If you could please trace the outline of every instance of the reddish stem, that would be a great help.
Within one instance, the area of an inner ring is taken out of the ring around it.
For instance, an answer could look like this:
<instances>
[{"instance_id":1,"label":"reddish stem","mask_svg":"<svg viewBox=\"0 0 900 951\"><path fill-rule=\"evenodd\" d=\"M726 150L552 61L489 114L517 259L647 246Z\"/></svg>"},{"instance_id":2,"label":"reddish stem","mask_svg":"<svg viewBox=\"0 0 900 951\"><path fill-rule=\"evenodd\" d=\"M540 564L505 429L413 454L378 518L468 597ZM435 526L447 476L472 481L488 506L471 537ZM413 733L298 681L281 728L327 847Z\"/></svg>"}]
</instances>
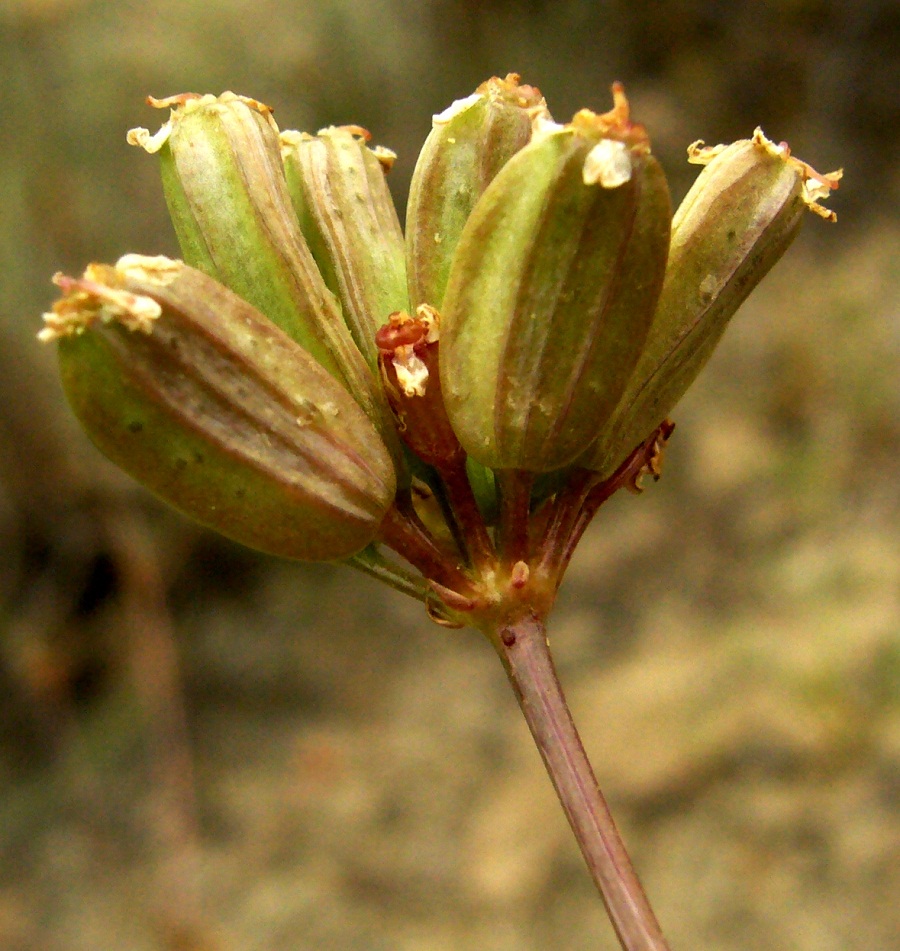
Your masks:
<instances>
[{"instance_id":1,"label":"reddish stem","mask_svg":"<svg viewBox=\"0 0 900 951\"><path fill-rule=\"evenodd\" d=\"M663 450L675 427L674 423L667 419L637 447L609 478L591 488L578 512L567 538L562 541L556 562L558 584L562 578L581 538L601 505L620 489L626 487L636 492L641 492L640 481L642 476L649 473L655 479L659 478Z\"/></svg>"},{"instance_id":2,"label":"reddish stem","mask_svg":"<svg viewBox=\"0 0 900 951\"><path fill-rule=\"evenodd\" d=\"M498 470L496 474L500 488L499 545L507 565L511 566L518 562L529 560L529 533L531 492L534 480L533 474L520 470Z\"/></svg>"},{"instance_id":3,"label":"reddish stem","mask_svg":"<svg viewBox=\"0 0 900 951\"><path fill-rule=\"evenodd\" d=\"M557 677L543 623L532 614L492 631L495 646L501 658L521 708L593 878L602 896L623 951L668 951L668 946L634 869L588 760Z\"/></svg>"},{"instance_id":4,"label":"reddish stem","mask_svg":"<svg viewBox=\"0 0 900 951\"><path fill-rule=\"evenodd\" d=\"M496 559L494 547L468 478L464 454L459 454L450 461L440 466L438 471L446 489L448 499L461 531L469 555L476 568L481 571L492 568Z\"/></svg>"},{"instance_id":5,"label":"reddish stem","mask_svg":"<svg viewBox=\"0 0 900 951\"><path fill-rule=\"evenodd\" d=\"M580 516L597 478L596 474L584 469L579 469L573 473L565 487L551 503L551 512L538 548L539 573L545 577L552 579L557 588L568 563L564 558L568 541L579 522Z\"/></svg>"},{"instance_id":6,"label":"reddish stem","mask_svg":"<svg viewBox=\"0 0 900 951\"><path fill-rule=\"evenodd\" d=\"M378 540L394 551L420 571L424 577L461 594L471 593L473 589L471 579L438 546L433 538L422 525L399 510L397 506L391 506L380 527Z\"/></svg>"}]
</instances>

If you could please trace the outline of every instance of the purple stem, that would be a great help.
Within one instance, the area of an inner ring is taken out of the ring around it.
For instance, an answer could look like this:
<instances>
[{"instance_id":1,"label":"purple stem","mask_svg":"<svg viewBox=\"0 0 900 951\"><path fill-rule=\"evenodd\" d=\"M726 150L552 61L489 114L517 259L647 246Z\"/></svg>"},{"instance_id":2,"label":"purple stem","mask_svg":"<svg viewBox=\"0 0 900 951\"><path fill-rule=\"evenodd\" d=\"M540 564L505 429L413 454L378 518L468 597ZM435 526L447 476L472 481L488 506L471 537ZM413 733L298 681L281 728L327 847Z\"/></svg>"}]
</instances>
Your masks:
<instances>
[{"instance_id":1,"label":"purple stem","mask_svg":"<svg viewBox=\"0 0 900 951\"><path fill-rule=\"evenodd\" d=\"M517 697L521 708L593 878L605 903L609 917L624 951L670 951L636 874L586 755L557 677L543 623L533 615L497 627L494 642Z\"/></svg>"},{"instance_id":2,"label":"purple stem","mask_svg":"<svg viewBox=\"0 0 900 951\"><path fill-rule=\"evenodd\" d=\"M395 504L387 513L379 529L378 541L390 548L421 572L423 576L453 591L464 594L472 590L471 581L453 560L437 544L415 515L414 510L403 511Z\"/></svg>"},{"instance_id":3,"label":"purple stem","mask_svg":"<svg viewBox=\"0 0 900 951\"><path fill-rule=\"evenodd\" d=\"M497 470L496 474L500 485L499 545L508 567L520 561L529 561L529 528L531 492L534 480L533 474L520 470Z\"/></svg>"}]
</instances>

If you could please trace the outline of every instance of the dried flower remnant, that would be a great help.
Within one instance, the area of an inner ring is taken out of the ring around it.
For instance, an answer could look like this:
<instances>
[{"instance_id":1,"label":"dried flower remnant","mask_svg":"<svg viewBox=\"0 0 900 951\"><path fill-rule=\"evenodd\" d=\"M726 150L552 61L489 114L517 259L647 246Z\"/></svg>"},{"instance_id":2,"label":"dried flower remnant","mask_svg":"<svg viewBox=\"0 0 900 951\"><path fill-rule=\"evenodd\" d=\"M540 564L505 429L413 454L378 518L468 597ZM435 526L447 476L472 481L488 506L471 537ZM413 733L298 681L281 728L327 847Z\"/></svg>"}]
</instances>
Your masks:
<instances>
[{"instance_id":1,"label":"dried flower remnant","mask_svg":"<svg viewBox=\"0 0 900 951\"><path fill-rule=\"evenodd\" d=\"M420 305L414 318L405 312L395 312L376 334L383 382L402 438L418 458L439 470L449 463L459 463L465 456L444 409L438 368L440 333L438 312L427 305Z\"/></svg>"},{"instance_id":2,"label":"dried flower remnant","mask_svg":"<svg viewBox=\"0 0 900 951\"><path fill-rule=\"evenodd\" d=\"M823 206L820 202L827 199L832 191L837 189L844 172L840 169L827 173L819 173L809 164L798 159L792 155L789 145L783 141L777 144L767 138L760 127L756 127L751 141L774 157L779 158L794 167L800 179L804 200L812 212L825 219L834 222L838 218L834 211ZM722 144L708 148L701 139L688 147L688 161L694 164L706 165L730 147Z\"/></svg>"},{"instance_id":3,"label":"dried flower remnant","mask_svg":"<svg viewBox=\"0 0 900 951\"><path fill-rule=\"evenodd\" d=\"M582 177L585 185L598 184L605 188L615 188L628 182L632 176L632 165L625 142L609 139L602 139L588 154L584 162Z\"/></svg>"}]
</instances>

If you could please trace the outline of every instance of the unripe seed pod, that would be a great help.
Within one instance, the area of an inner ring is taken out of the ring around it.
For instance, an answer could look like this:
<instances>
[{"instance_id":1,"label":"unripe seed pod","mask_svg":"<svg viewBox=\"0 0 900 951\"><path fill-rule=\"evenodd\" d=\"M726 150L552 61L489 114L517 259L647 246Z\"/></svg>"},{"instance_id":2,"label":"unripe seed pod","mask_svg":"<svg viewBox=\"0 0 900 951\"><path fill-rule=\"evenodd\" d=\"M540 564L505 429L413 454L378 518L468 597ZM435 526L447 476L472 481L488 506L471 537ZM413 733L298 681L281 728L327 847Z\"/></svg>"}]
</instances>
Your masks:
<instances>
[{"instance_id":1,"label":"unripe seed pod","mask_svg":"<svg viewBox=\"0 0 900 951\"><path fill-rule=\"evenodd\" d=\"M548 128L506 164L482 196L468 220L455 254L442 313L441 376L448 413L465 451L493 469L515 468L544 473L567 466L588 448L615 407L639 355L652 318L664 273L671 215L668 188L660 166L650 154L645 131L629 121L627 101L617 85L615 109L602 116L582 110L570 125Z\"/></svg>"},{"instance_id":2,"label":"unripe seed pod","mask_svg":"<svg viewBox=\"0 0 900 951\"><path fill-rule=\"evenodd\" d=\"M706 165L675 214L665 282L647 342L611 422L590 451L588 467L609 475L632 449L645 439L669 414L707 362L735 311L790 245L798 231L807 208L833 221L835 215L817 203L838 183L840 172L821 175L791 156L786 144L775 145L757 129L752 139L707 149L697 142L689 148L690 161Z\"/></svg>"},{"instance_id":3,"label":"unripe seed pod","mask_svg":"<svg viewBox=\"0 0 900 951\"><path fill-rule=\"evenodd\" d=\"M357 127L334 127L321 130L316 136L287 130L281 134L282 152L289 192L303 233L328 287L338 298L355 343L374 370L378 361L374 340L375 333L391 313L408 309L404 239L385 176L395 157L389 150L367 148L368 132Z\"/></svg>"},{"instance_id":4,"label":"unripe seed pod","mask_svg":"<svg viewBox=\"0 0 900 951\"><path fill-rule=\"evenodd\" d=\"M149 102L159 108L173 106L170 118L153 137L146 129L130 130L127 141L159 155L167 204L186 263L209 274L250 303L302 346L337 379L344 384L384 434L389 435L384 404L374 376L354 342L336 299L326 286L303 237L287 189L281 155L278 129L268 106L227 92L219 96L186 94Z\"/></svg>"},{"instance_id":5,"label":"unripe seed pod","mask_svg":"<svg viewBox=\"0 0 900 951\"><path fill-rule=\"evenodd\" d=\"M517 74L510 74L504 79L495 77L485 82L470 96L456 102L433 119L433 127L419 155L411 183L406 220L407 261L410 302L413 308L424 303L441 309L452 258L461 232L479 197L506 162L531 140L533 124L549 117L544 99L535 87L520 84Z\"/></svg>"},{"instance_id":6,"label":"unripe seed pod","mask_svg":"<svg viewBox=\"0 0 900 951\"><path fill-rule=\"evenodd\" d=\"M177 509L239 542L270 553L299 559L328 560L350 556L372 541L394 497L395 479L392 459L368 418L345 390L309 354L250 305L207 275L174 260L128 255L115 266L90 265L82 279L55 277L64 294L45 318L44 340L59 339L59 359L64 389L76 415L101 452Z\"/></svg>"}]
</instances>

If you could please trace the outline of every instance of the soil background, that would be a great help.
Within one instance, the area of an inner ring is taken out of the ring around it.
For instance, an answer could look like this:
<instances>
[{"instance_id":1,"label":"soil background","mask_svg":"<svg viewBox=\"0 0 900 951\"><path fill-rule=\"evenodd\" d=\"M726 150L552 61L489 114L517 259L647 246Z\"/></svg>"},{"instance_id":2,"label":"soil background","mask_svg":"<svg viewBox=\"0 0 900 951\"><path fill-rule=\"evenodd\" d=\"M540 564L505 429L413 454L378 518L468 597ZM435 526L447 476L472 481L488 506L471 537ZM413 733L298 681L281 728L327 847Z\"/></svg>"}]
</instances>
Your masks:
<instances>
[{"instance_id":1,"label":"soil background","mask_svg":"<svg viewBox=\"0 0 900 951\"><path fill-rule=\"evenodd\" d=\"M129 252L177 254L153 159L125 145L126 129L160 122L143 97L231 89L272 105L282 129L358 123L400 155L390 181L401 208L416 155L435 113L491 75L515 71L542 89L558 119L583 106L608 109L610 81L621 78L680 199L697 171L683 160L687 144L744 138L758 125L822 171L844 165L835 226L810 217L799 240L739 313L714 359L681 405L663 479L640 496L615 497L601 513L575 559L550 626L556 658L590 755L674 950L873 951L897 947L900 885L900 269L897 61L900 12L889 0L748 2L373 2L5 0L0 7L0 947L8 951L461 951L582 951L616 944L495 657L475 633L435 628L416 605L341 566L285 564L236 547L179 519L105 463L75 428L55 379L53 353L33 340L54 293L48 276Z\"/></svg>"}]
</instances>

